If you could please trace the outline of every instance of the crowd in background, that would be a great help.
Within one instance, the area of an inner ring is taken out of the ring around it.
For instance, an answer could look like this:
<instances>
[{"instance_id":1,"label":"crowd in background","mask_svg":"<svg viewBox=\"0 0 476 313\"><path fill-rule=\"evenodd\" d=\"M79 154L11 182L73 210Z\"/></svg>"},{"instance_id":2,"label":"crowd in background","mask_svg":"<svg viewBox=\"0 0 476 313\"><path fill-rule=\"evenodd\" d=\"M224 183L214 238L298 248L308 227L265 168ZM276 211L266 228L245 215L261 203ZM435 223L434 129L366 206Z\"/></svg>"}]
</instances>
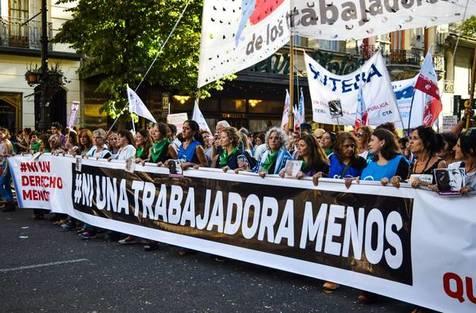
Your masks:
<instances>
[{"instance_id":1,"label":"crowd in background","mask_svg":"<svg viewBox=\"0 0 476 313\"><path fill-rule=\"evenodd\" d=\"M310 124L301 124L299 131L287 132L274 126L265 132L254 133L244 128L238 129L231 127L227 121L221 121L216 124L214 133L199 129L197 122L188 119L183 125L181 133L177 135L177 127L171 124L159 123L133 133L125 129L107 132L103 129L63 129L59 123L53 123L48 131L42 133L26 128L12 137L7 129L0 127L0 195L3 205L3 211L13 211L16 205L11 188L11 175L7 169L7 156L24 153L50 153L58 155L66 154L108 160L127 160L131 158L140 163L154 163L160 166L169 166L172 161L183 169L206 167L219 168L226 172L252 171L262 177L275 174L287 179L286 164L288 160L302 160L302 166L294 178L310 177L317 186L320 178L343 179L346 186L361 180L371 180L399 187L401 182L410 182L413 188L427 188L438 192L434 181L423 179L421 175L434 175L434 170L444 168L465 169L465 184L461 191L462 196L475 193L476 189L476 127L463 131L463 119L451 132L437 133L433 128L421 126L413 130L406 136L400 136L392 123L387 123L374 128L364 126L336 133L322 129L312 129ZM65 231L76 230L82 239L94 239L100 230L88 225L81 224L67 216L55 215L54 219ZM107 232L108 236L118 235L119 243L123 244L136 243L138 238ZM326 282L323 289L330 293L339 286L331 282ZM156 242L147 242L144 249L153 250L158 247ZM35 219L45 218L43 210L35 210ZM369 301L369 294L364 293L358 298L363 302Z\"/></svg>"}]
</instances>

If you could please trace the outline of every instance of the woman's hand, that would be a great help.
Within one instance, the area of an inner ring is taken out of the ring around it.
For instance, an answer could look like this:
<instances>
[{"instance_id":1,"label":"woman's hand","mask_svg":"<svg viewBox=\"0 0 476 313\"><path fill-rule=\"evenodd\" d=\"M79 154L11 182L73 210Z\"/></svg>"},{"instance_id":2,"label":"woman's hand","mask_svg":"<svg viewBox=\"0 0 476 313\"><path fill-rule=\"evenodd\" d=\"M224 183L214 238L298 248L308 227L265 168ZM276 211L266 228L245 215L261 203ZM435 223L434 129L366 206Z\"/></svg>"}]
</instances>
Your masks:
<instances>
[{"instance_id":1,"label":"woman's hand","mask_svg":"<svg viewBox=\"0 0 476 313\"><path fill-rule=\"evenodd\" d=\"M411 186L414 188L418 188L421 184L421 180L418 178L415 178L411 179Z\"/></svg>"},{"instance_id":2,"label":"woman's hand","mask_svg":"<svg viewBox=\"0 0 476 313\"><path fill-rule=\"evenodd\" d=\"M229 166L224 166L222 169L225 174L228 170L230 170Z\"/></svg>"},{"instance_id":3,"label":"woman's hand","mask_svg":"<svg viewBox=\"0 0 476 313\"><path fill-rule=\"evenodd\" d=\"M318 186L319 180L323 175L323 173L321 172L319 172L314 175L312 177L313 184L316 186Z\"/></svg>"},{"instance_id":4,"label":"woman's hand","mask_svg":"<svg viewBox=\"0 0 476 313\"><path fill-rule=\"evenodd\" d=\"M472 189L468 186L464 186L466 187L461 188L460 192L463 196L464 195L472 191Z\"/></svg>"},{"instance_id":5,"label":"woman's hand","mask_svg":"<svg viewBox=\"0 0 476 313\"><path fill-rule=\"evenodd\" d=\"M258 174L260 177L265 178L265 177L267 173L263 171L260 171Z\"/></svg>"},{"instance_id":6,"label":"woman's hand","mask_svg":"<svg viewBox=\"0 0 476 313\"><path fill-rule=\"evenodd\" d=\"M304 173L302 171L298 171L298 174L297 172L296 177L298 180L303 178L304 177L305 177Z\"/></svg>"},{"instance_id":7,"label":"woman's hand","mask_svg":"<svg viewBox=\"0 0 476 313\"><path fill-rule=\"evenodd\" d=\"M380 180L382 181L380 181L382 186L387 186L389 182L389 179L386 177L385 177Z\"/></svg>"},{"instance_id":8,"label":"woman's hand","mask_svg":"<svg viewBox=\"0 0 476 313\"><path fill-rule=\"evenodd\" d=\"M393 186L397 188L400 188L401 178L400 176L393 176L390 181Z\"/></svg>"},{"instance_id":9,"label":"woman's hand","mask_svg":"<svg viewBox=\"0 0 476 313\"><path fill-rule=\"evenodd\" d=\"M283 178L285 177L285 169L281 169L283 170L280 170L279 175L282 179Z\"/></svg>"}]
</instances>

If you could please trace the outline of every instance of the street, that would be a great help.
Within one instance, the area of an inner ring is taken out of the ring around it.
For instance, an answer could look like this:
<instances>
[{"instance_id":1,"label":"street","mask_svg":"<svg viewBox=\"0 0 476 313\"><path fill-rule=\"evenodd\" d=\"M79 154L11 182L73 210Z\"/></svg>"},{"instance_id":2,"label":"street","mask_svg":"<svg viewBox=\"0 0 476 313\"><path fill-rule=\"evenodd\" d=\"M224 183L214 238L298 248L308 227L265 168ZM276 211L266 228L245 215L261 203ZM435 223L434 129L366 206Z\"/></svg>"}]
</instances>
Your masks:
<instances>
[{"instance_id":1,"label":"street","mask_svg":"<svg viewBox=\"0 0 476 313\"><path fill-rule=\"evenodd\" d=\"M175 247L162 244L158 251L144 253L142 245L124 246L101 239L80 240L75 232L62 232L60 227L46 220L33 221L31 210L18 210L10 213L0 213L0 297L2 301L0 312L182 312L386 312L391 313L410 312L414 306L386 298L381 299L374 305L362 305L357 303L358 290L342 287L329 296L321 291L322 281L237 261L229 260L218 262L211 255L196 253L179 256Z\"/></svg>"}]
</instances>

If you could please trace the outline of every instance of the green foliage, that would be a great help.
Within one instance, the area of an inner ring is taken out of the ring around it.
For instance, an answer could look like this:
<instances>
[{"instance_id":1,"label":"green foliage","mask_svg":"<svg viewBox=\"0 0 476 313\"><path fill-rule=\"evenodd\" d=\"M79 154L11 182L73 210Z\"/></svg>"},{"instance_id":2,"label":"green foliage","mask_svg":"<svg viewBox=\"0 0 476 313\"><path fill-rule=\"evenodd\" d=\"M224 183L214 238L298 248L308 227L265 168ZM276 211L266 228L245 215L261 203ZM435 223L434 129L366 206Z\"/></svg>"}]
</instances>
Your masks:
<instances>
[{"instance_id":1,"label":"green foliage","mask_svg":"<svg viewBox=\"0 0 476 313\"><path fill-rule=\"evenodd\" d=\"M460 28L462 32L463 35L470 36L472 37L476 35L476 16L472 16L464 21L461 25Z\"/></svg>"},{"instance_id":2,"label":"green foliage","mask_svg":"<svg viewBox=\"0 0 476 313\"><path fill-rule=\"evenodd\" d=\"M96 91L111 97L102 108L114 118L126 104L126 84L135 89L155 57L160 52L158 59L144 83L148 85L158 85L169 91L202 97L207 97L212 89L222 90L223 81L217 81L197 91L198 65L199 59L202 1L192 0L183 18L161 53L160 48L168 36L188 0L58 0L59 3L77 2L77 5L69 10L72 14L72 19L64 23L60 31L55 38L55 42L68 43L80 54L85 56L79 70L80 77L85 78L94 76L103 77Z\"/></svg>"}]
</instances>

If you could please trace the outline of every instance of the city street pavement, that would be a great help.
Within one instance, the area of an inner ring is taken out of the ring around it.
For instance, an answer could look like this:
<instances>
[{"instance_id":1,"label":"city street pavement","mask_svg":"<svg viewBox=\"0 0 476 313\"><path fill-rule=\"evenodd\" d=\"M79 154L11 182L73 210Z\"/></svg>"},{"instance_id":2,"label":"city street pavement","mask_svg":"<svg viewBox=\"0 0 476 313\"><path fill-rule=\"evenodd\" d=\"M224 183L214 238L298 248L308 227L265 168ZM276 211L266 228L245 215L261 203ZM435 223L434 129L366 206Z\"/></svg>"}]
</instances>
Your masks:
<instances>
[{"instance_id":1,"label":"city street pavement","mask_svg":"<svg viewBox=\"0 0 476 313\"><path fill-rule=\"evenodd\" d=\"M385 298L373 305L361 305L356 302L359 291L344 286L331 295L324 294L321 290L322 281L246 263L230 260L218 262L210 255L197 253L178 256L176 247L161 245L160 251L144 252L142 245L124 246L101 239L86 241L79 239L75 232L62 232L60 227L46 220L36 221L32 219L32 210L18 210L14 212L0 214L0 312L176 312L336 312L386 312L390 313L411 312L412 305Z\"/></svg>"}]
</instances>

